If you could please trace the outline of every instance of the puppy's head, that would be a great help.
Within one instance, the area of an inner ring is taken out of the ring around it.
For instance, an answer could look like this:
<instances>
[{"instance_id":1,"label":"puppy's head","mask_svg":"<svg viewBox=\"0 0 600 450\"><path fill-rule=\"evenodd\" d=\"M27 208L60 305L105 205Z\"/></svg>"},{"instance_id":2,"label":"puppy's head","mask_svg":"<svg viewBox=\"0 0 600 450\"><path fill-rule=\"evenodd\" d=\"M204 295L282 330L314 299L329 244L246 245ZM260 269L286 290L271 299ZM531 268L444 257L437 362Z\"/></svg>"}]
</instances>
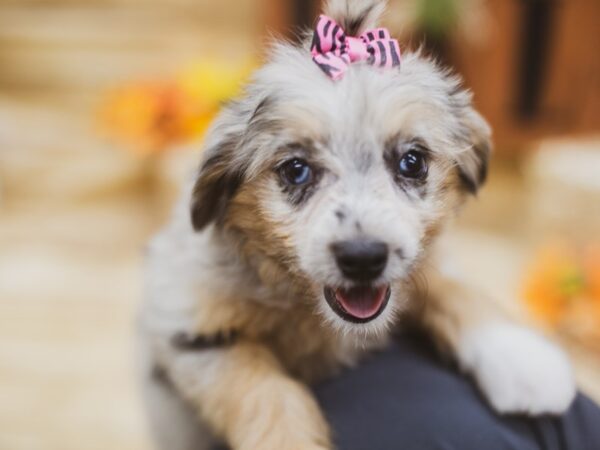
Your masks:
<instances>
[{"instance_id":1,"label":"puppy's head","mask_svg":"<svg viewBox=\"0 0 600 450\"><path fill-rule=\"evenodd\" d=\"M451 216L467 195L475 193L484 180L490 148L488 125L471 106L471 96L460 88L460 82L418 54L404 54L401 68L384 70L353 63L342 80L334 82L315 65L307 48L281 44L276 46L268 64L257 73L244 98L226 108L211 131L192 197L192 223L198 231L211 224L237 238L246 260L266 283L291 283L300 287L328 322L342 329L376 330L390 322L394 312L404 306L409 280L427 251L428 245L447 218ZM355 35L374 25L383 5L376 0L331 0L328 13Z\"/></svg>"}]
</instances>

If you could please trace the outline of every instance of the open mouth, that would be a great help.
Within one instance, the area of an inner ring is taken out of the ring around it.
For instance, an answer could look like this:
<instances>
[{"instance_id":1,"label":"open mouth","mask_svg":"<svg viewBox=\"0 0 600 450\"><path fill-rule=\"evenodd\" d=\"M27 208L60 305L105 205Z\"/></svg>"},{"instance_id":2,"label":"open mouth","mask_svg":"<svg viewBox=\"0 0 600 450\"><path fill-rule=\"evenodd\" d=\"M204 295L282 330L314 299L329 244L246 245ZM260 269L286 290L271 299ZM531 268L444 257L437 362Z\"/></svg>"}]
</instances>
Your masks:
<instances>
[{"instance_id":1,"label":"open mouth","mask_svg":"<svg viewBox=\"0 0 600 450\"><path fill-rule=\"evenodd\" d=\"M366 323L371 321L378 317L386 307L390 297L391 289L389 285L378 286L362 285L349 288L337 288L325 287L324 292L325 297L329 305L333 310L337 314L344 320L355 323Z\"/></svg>"}]
</instances>

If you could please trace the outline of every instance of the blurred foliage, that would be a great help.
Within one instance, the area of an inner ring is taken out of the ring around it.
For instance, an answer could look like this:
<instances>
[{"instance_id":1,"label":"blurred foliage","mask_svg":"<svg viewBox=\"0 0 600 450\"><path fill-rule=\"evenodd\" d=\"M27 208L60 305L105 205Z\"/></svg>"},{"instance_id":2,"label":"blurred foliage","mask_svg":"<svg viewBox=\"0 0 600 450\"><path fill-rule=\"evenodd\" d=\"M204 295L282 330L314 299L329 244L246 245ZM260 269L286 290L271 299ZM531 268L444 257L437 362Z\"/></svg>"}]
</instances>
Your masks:
<instances>
[{"instance_id":1,"label":"blurred foliage","mask_svg":"<svg viewBox=\"0 0 600 450\"><path fill-rule=\"evenodd\" d=\"M417 26L427 35L435 39L440 39L449 35L452 29L457 24L459 17L459 0L417 0Z\"/></svg>"},{"instance_id":2,"label":"blurred foliage","mask_svg":"<svg viewBox=\"0 0 600 450\"><path fill-rule=\"evenodd\" d=\"M564 333L585 345L589 345L600 349L600 243L590 244L582 248L563 242L554 242L541 249L535 257L526 273L524 284L524 298L529 309L536 318L551 329Z\"/></svg>"},{"instance_id":3,"label":"blurred foliage","mask_svg":"<svg viewBox=\"0 0 600 450\"><path fill-rule=\"evenodd\" d=\"M190 64L170 79L146 81L142 80L134 81L118 87L109 92L100 109L99 117L102 128L119 142L136 153L149 154L160 152L170 148L177 144L202 136L222 105L224 103L240 94L243 85L254 67L253 63L232 64L213 60L201 60Z\"/></svg>"}]
</instances>

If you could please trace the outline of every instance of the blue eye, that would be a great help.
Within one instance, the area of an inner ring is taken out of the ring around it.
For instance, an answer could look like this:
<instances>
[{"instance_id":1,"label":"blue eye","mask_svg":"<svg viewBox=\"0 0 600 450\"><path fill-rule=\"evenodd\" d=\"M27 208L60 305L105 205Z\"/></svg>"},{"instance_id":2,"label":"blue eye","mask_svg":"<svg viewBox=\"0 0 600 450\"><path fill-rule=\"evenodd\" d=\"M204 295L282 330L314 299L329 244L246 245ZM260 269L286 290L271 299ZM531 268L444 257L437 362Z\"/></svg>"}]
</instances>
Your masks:
<instances>
[{"instance_id":1,"label":"blue eye","mask_svg":"<svg viewBox=\"0 0 600 450\"><path fill-rule=\"evenodd\" d=\"M291 185L297 186L304 185L312 181L312 170L306 161L296 158L284 163L280 169L280 175L285 182Z\"/></svg>"},{"instance_id":2,"label":"blue eye","mask_svg":"<svg viewBox=\"0 0 600 450\"><path fill-rule=\"evenodd\" d=\"M428 172L428 167L425 155L419 151L411 150L403 155L400 160L398 169L400 174L401 175L407 178L420 179L424 178Z\"/></svg>"}]
</instances>

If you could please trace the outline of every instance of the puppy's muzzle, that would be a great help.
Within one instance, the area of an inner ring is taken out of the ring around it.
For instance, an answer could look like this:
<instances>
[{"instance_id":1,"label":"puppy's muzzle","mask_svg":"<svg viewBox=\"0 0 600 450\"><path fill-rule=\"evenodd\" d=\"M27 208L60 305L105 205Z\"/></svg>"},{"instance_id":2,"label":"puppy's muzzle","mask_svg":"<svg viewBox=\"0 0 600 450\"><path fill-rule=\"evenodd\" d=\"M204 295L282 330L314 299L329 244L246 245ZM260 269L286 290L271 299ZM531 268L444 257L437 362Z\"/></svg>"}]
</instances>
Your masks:
<instances>
[{"instance_id":1,"label":"puppy's muzzle","mask_svg":"<svg viewBox=\"0 0 600 450\"><path fill-rule=\"evenodd\" d=\"M369 282L376 279L382 274L386 267L388 259L388 246L384 242L373 240L360 239L356 240L339 241L332 244L331 249L334 255L337 264L340 270L345 277L353 281L362 283Z\"/></svg>"}]
</instances>

